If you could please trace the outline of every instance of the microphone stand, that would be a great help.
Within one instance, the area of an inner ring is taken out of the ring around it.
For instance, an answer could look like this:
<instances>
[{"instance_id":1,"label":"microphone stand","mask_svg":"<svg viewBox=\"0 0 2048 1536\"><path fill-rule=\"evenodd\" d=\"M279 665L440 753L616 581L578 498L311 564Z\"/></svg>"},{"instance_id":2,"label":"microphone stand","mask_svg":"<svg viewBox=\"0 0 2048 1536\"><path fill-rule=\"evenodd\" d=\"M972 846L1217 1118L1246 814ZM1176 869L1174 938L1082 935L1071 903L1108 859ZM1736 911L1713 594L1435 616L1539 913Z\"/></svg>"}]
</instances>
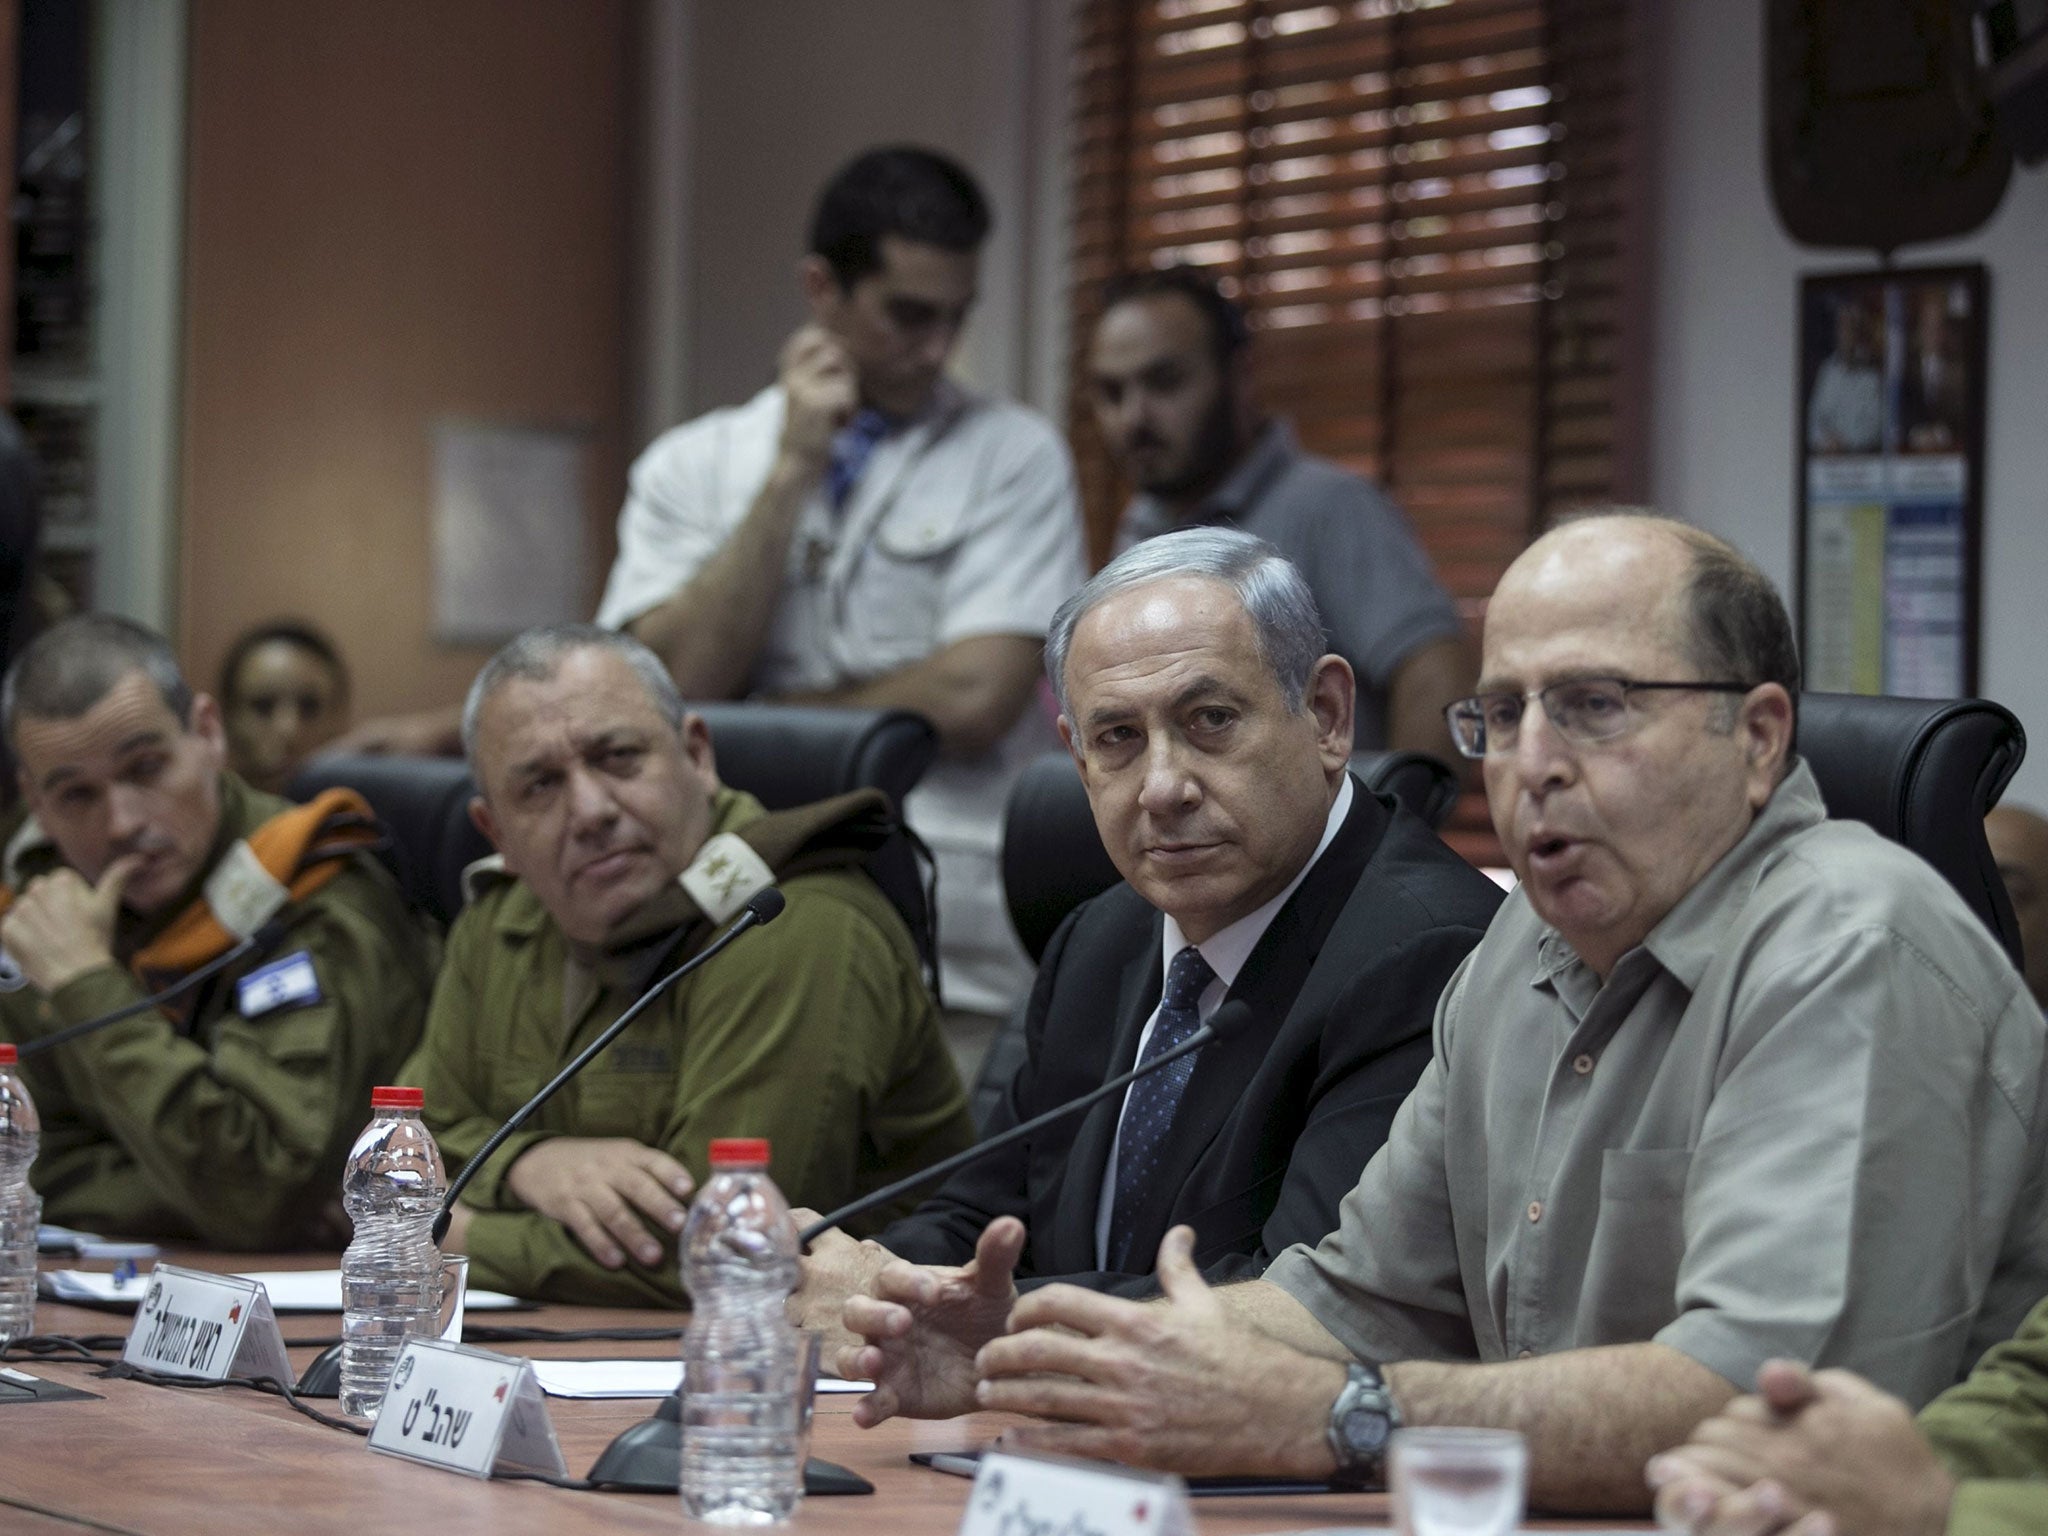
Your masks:
<instances>
[{"instance_id":1,"label":"microphone stand","mask_svg":"<svg viewBox=\"0 0 2048 1536\"><path fill-rule=\"evenodd\" d=\"M975 1160L1087 1108L1145 1076L1251 1024L1250 1008L1227 997L1215 1016L1178 1045L1160 1053L1094 1089L831 1212L799 1232L800 1244L806 1248L817 1236L851 1218L948 1175ZM653 1414L616 1437L591 1468L590 1482L640 1491L675 1491L680 1474L681 1386ZM844 1468L814 1459L805 1467L807 1493L872 1492L871 1486L841 1486L834 1474L865 1482Z\"/></svg>"},{"instance_id":2,"label":"microphone stand","mask_svg":"<svg viewBox=\"0 0 2048 1536\"><path fill-rule=\"evenodd\" d=\"M987 1139L830 1212L799 1232L799 1242L805 1249L824 1232L925 1185L939 1181L981 1157L1085 1109L1152 1072L1215 1041L1220 1034L1212 1020L1178 1044L1092 1090Z\"/></svg>"},{"instance_id":3,"label":"microphone stand","mask_svg":"<svg viewBox=\"0 0 2048 1536\"><path fill-rule=\"evenodd\" d=\"M261 947L275 941L283 932L283 926L274 922L265 925L218 956L183 976L162 990L101 1015L66 1027L51 1034L22 1043L18 1048L18 1058L25 1060L110 1025L156 1008L185 994Z\"/></svg>"},{"instance_id":4,"label":"microphone stand","mask_svg":"<svg viewBox=\"0 0 2048 1536\"><path fill-rule=\"evenodd\" d=\"M457 1199L494 1152L547 1101L673 985L710 960L751 927L767 923L779 915L785 903L780 891L771 886L753 896L732 925L711 944L653 983L605 1030L514 1113L467 1163L449 1187L430 1234L437 1247L445 1237Z\"/></svg>"},{"instance_id":5,"label":"microphone stand","mask_svg":"<svg viewBox=\"0 0 2048 1536\"><path fill-rule=\"evenodd\" d=\"M534 1113L672 986L714 957L748 929L773 921L787 904L782 893L772 885L756 893L727 930L706 947L654 982L582 1051L512 1115L467 1163L451 1184L431 1227L431 1238L437 1249L446 1235L457 1199L489 1157ZM335 1345L322 1352L306 1369L295 1389L299 1396L339 1396L341 1345Z\"/></svg>"}]
</instances>

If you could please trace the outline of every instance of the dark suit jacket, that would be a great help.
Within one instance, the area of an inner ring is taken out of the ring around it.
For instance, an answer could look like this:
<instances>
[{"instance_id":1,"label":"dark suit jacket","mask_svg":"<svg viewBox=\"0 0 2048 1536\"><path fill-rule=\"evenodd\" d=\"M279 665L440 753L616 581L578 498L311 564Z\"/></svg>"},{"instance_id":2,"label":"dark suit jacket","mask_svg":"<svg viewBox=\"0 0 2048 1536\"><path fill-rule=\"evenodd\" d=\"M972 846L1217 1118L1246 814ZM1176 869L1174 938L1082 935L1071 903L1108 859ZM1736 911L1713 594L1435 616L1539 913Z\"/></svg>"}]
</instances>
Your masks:
<instances>
[{"instance_id":1,"label":"dark suit jacket","mask_svg":"<svg viewBox=\"0 0 2048 1536\"><path fill-rule=\"evenodd\" d=\"M933 1197L879 1236L899 1256L923 1263L964 1264L987 1222L1006 1212L1024 1219L1029 1235L1019 1282L1055 1279L1134 1295L1152 1289L1151 1259L1169 1226L1188 1222L1197 1233L1196 1261L1212 1281L1251 1278L1294 1241L1314 1243L1338 1224L1338 1205L1384 1140L1394 1113L1430 1058L1433 1009L1449 977L1486 928L1503 893L1449 849L1421 820L1355 785L1352 809L1331 845L1277 914L1220 1007L1247 1015L1245 1029L1202 1049L1168 1135L1165 1187L1175 1190L1132 1235L1132 1274L1098 1271L1094 1236L1103 1176L1121 1110L1121 1094L958 1172ZM1028 1051L988 1129L993 1136L1131 1068L1142 1026L1156 1007L1162 990L1161 915L1122 883L1076 909L1046 948L1026 1017Z\"/></svg>"}]
</instances>

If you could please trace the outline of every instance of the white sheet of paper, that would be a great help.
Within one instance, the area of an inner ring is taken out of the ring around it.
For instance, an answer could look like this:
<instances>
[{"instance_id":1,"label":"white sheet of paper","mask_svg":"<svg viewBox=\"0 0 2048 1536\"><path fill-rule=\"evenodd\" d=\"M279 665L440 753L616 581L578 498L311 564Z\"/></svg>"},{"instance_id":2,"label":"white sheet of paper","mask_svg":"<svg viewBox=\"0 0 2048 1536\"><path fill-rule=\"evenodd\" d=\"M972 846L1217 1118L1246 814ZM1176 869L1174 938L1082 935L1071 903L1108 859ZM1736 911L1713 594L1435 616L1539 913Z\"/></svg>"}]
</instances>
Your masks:
<instances>
[{"instance_id":1,"label":"white sheet of paper","mask_svg":"<svg viewBox=\"0 0 2048 1536\"><path fill-rule=\"evenodd\" d=\"M536 1376L547 1395L568 1398L662 1398L674 1392L681 1381L682 1369L680 1360L672 1359L560 1359L532 1361ZM872 1382L819 1377L815 1386L818 1393L864 1393L872 1389Z\"/></svg>"},{"instance_id":2,"label":"white sheet of paper","mask_svg":"<svg viewBox=\"0 0 2048 1536\"><path fill-rule=\"evenodd\" d=\"M340 1270L244 1272L242 1277L264 1284L275 1313L338 1312L342 1309ZM139 1304L148 1288L148 1271L120 1284L113 1274L65 1269L44 1272L40 1278L40 1293L56 1301ZM466 1311L506 1310L524 1305L519 1298L498 1292L471 1288L465 1295Z\"/></svg>"}]
</instances>

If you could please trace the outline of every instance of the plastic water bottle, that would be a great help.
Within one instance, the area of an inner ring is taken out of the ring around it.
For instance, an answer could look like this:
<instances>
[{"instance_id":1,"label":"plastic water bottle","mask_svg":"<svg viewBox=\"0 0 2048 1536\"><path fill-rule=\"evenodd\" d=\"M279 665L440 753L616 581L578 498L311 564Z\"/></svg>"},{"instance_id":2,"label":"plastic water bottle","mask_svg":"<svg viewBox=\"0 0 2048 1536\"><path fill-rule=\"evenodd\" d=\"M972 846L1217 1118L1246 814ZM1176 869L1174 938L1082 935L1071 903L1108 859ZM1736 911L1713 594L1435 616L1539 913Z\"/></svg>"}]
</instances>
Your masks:
<instances>
[{"instance_id":1,"label":"plastic water bottle","mask_svg":"<svg viewBox=\"0 0 2048 1536\"><path fill-rule=\"evenodd\" d=\"M352 1147L343 1177L343 1203L354 1224L354 1235L342 1259L342 1284L344 1308L340 1408L345 1415L375 1418L399 1353L406 1339L439 1334L442 1262L430 1230L447 1187L440 1153L421 1119L423 1092L417 1088L376 1087L371 1096L373 1119Z\"/></svg>"},{"instance_id":2,"label":"plastic water bottle","mask_svg":"<svg viewBox=\"0 0 2048 1536\"><path fill-rule=\"evenodd\" d=\"M710 1143L711 1177L692 1205L682 1238L683 1278L693 1306L683 1343L682 1458L680 1489L685 1514L692 1519L728 1525L768 1525L787 1520L801 1500L803 1428L800 1334L786 1319L784 1304L798 1277L799 1240L787 1203L767 1174L769 1142L759 1139L729 1139Z\"/></svg>"},{"instance_id":3,"label":"plastic water bottle","mask_svg":"<svg viewBox=\"0 0 2048 1536\"><path fill-rule=\"evenodd\" d=\"M0 1042L0 1348L32 1333L37 1269L37 1232L42 1204L29 1183L29 1170L38 1152L40 1124L36 1109L16 1070L18 1054L16 1045Z\"/></svg>"}]
</instances>

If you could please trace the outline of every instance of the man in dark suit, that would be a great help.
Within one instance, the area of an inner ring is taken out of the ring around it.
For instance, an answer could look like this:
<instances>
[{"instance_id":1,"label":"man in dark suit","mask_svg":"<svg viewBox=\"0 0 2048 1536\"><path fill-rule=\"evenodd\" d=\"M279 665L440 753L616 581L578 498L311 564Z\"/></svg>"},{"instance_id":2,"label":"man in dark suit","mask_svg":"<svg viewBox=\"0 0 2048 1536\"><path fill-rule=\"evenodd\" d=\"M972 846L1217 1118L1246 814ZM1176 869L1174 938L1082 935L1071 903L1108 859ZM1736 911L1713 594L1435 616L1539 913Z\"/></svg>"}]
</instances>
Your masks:
<instances>
[{"instance_id":1,"label":"man in dark suit","mask_svg":"<svg viewBox=\"0 0 2048 1536\"><path fill-rule=\"evenodd\" d=\"M1046 647L1062 730L1123 883L1076 910L1047 947L1027 1016L1028 1051L989 1130L998 1132L1079 1095L1213 1021L1223 1038L1093 1108L960 1171L919 1209L863 1245L831 1233L814 1247L795 1306L807 1327L844 1327L828 1360L881 1386L858 1410L868 1422L900 1411L936 1417L971 1408L973 1352L1002 1328L1016 1285L1057 1279L1127 1295L1151 1290L1150 1261L1169 1226L1187 1222L1198 1232L1197 1261L1213 1280L1252 1278L1286 1245L1322 1237L1430 1055L1430 1019L1445 982L1488 925L1501 894L1411 815L1375 798L1348 775L1355 680L1344 659L1324 652L1324 630L1302 575L1264 541L1234 530L1202 527L1138 544L1103 570L1056 615Z\"/></svg>"}]
</instances>

